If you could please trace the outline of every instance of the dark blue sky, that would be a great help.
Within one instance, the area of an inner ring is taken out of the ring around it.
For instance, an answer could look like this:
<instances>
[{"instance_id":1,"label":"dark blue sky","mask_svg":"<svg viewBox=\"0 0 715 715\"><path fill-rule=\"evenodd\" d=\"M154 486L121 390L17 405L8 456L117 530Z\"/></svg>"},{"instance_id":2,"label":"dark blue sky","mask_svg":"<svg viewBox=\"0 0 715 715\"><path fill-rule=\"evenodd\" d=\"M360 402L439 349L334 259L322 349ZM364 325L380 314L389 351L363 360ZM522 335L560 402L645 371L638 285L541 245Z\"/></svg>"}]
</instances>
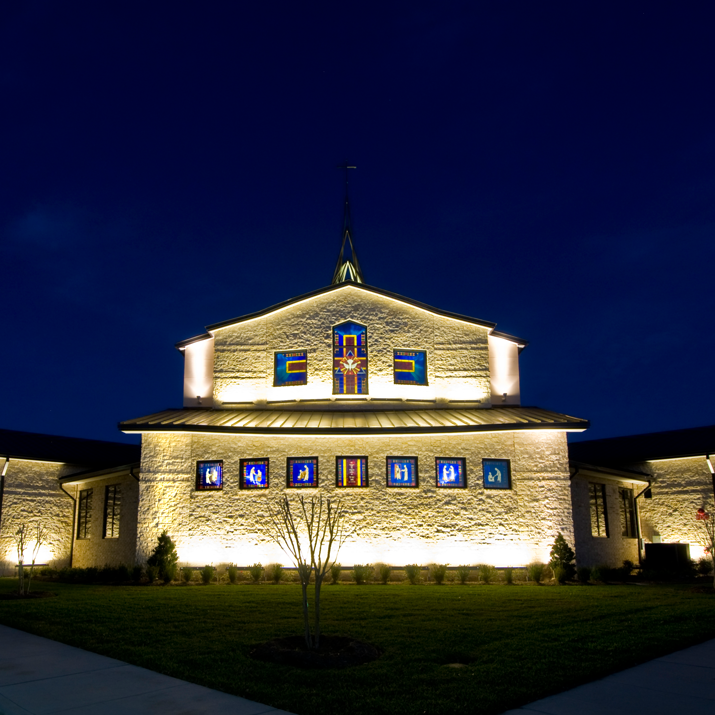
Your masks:
<instances>
[{"instance_id":1,"label":"dark blue sky","mask_svg":"<svg viewBox=\"0 0 715 715\"><path fill-rule=\"evenodd\" d=\"M712 386L715 150L715 5L705 2L296 3L94 2L8 2L0 10L1 171L0 236L2 319L0 427L104 439L131 440L117 432L116 422L181 404L183 363L173 343L201 332L204 325L248 313L329 284L339 246L343 189L337 164L347 158L359 167L350 177L356 245L368 283L441 308L497 322L500 329L531 341L521 358L523 402L589 418L592 438L709 424Z\"/></svg>"}]
</instances>

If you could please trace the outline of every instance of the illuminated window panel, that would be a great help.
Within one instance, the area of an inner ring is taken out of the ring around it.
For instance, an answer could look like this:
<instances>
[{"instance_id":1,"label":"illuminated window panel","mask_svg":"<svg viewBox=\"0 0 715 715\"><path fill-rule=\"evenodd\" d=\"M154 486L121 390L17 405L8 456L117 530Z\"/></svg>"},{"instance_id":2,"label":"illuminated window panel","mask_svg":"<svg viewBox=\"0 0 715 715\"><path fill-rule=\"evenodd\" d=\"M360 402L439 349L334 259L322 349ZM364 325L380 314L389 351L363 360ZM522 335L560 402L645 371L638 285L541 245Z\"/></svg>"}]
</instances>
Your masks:
<instances>
[{"instance_id":1,"label":"illuminated window panel","mask_svg":"<svg viewBox=\"0 0 715 715\"><path fill-rule=\"evenodd\" d=\"M264 458L260 459L240 459L240 483L239 485L241 489L266 489L269 485L269 458Z\"/></svg>"},{"instance_id":2,"label":"illuminated window panel","mask_svg":"<svg viewBox=\"0 0 715 715\"><path fill-rule=\"evenodd\" d=\"M427 360L426 351L393 350L394 384L424 386L428 385L427 372Z\"/></svg>"},{"instance_id":3,"label":"illuminated window panel","mask_svg":"<svg viewBox=\"0 0 715 715\"><path fill-rule=\"evenodd\" d=\"M482 459L483 469L483 483L485 488L490 489L511 489L511 481L510 460L506 459Z\"/></svg>"},{"instance_id":4,"label":"illuminated window panel","mask_svg":"<svg viewBox=\"0 0 715 715\"><path fill-rule=\"evenodd\" d=\"M346 322L333 328L333 394L368 394L368 370L367 337L366 327L352 322Z\"/></svg>"},{"instance_id":5,"label":"illuminated window panel","mask_svg":"<svg viewBox=\"0 0 715 715\"><path fill-rule=\"evenodd\" d=\"M336 457L336 487L368 487L368 476L367 457Z\"/></svg>"},{"instance_id":6,"label":"illuminated window panel","mask_svg":"<svg viewBox=\"0 0 715 715\"><path fill-rule=\"evenodd\" d=\"M436 486L447 488L462 488L466 487L466 458L436 458Z\"/></svg>"},{"instance_id":7,"label":"illuminated window panel","mask_svg":"<svg viewBox=\"0 0 715 715\"><path fill-rule=\"evenodd\" d=\"M387 487L406 488L413 488L418 486L418 480L417 457L387 457Z\"/></svg>"},{"instance_id":8,"label":"illuminated window panel","mask_svg":"<svg viewBox=\"0 0 715 715\"><path fill-rule=\"evenodd\" d=\"M274 387L303 385L307 384L307 351L293 351L289 352L275 352L274 375Z\"/></svg>"},{"instance_id":9,"label":"illuminated window panel","mask_svg":"<svg viewBox=\"0 0 715 715\"><path fill-rule=\"evenodd\" d=\"M318 457L311 457L309 458L287 458L287 487L292 488L318 487Z\"/></svg>"},{"instance_id":10,"label":"illuminated window panel","mask_svg":"<svg viewBox=\"0 0 715 715\"><path fill-rule=\"evenodd\" d=\"M197 461L196 490L221 490L223 486L223 461Z\"/></svg>"}]
</instances>

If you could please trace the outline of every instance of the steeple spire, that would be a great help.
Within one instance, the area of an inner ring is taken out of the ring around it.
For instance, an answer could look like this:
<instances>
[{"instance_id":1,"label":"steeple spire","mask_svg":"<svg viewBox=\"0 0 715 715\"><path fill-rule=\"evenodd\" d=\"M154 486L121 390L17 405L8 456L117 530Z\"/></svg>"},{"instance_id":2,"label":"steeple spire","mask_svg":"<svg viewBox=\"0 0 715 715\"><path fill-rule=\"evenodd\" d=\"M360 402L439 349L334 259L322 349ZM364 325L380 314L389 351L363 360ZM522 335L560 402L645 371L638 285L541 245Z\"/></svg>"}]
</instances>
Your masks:
<instances>
[{"instance_id":1,"label":"steeple spire","mask_svg":"<svg viewBox=\"0 0 715 715\"><path fill-rule=\"evenodd\" d=\"M353 245L352 236L353 231L352 227L348 186L348 170L357 168L346 163L337 167L345 170L345 193L344 216L342 235L342 241L337 263L331 284L337 284L342 282L351 281L358 283L364 283L364 281L358 260L356 252Z\"/></svg>"}]
</instances>

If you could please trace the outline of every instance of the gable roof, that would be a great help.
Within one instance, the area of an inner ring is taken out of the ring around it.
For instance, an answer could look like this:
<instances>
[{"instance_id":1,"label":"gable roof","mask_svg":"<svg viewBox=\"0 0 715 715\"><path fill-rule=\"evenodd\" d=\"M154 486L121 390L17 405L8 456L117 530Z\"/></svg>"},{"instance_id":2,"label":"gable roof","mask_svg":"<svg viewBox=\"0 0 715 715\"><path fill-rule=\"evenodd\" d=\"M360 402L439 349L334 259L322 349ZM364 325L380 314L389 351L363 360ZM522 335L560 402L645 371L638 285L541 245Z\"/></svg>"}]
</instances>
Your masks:
<instances>
[{"instance_id":1,"label":"gable roof","mask_svg":"<svg viewBox=\"0 0 715 715\"><path fill-rule=\"evenodd\" d=\"M715 425L709 426L594 440L580 441L569 444L569 455L571 459L598 465L612 465L642 462L652 460L697 456L711 454L715 455Z\"/></svg>"},{"instance_id":2,"label":"gable roof","mask_svg":"<svg viewBox=\"0 0 715 715\"><path fill-rule=\"evenodd\" d=\"M528 341L502 332L495 331L496 323L473 318L459 314L445 311L394 293L362 283L346 280L274 305L262 310L247 315L206 326L206 333L176 343L175 347L180 350L190 344L212 337L212 331L260 318L288 307L333 291L342 290L348 287L389 298L420 309L438 316L444 317L487 328L491 335L505 339L518 344L520 349L527 346Z\"/></svg>"},{"instance_id":3,"label":"gable roof","mask_svg":"<svg viewBox=\"0 0 715 715\"><path fill-rule=\"evenodd\" d=\"M34 433L4 429L0 429L0 458L20 459L64 463L90 468L114 467L139 462L141 449L139 445L79 438Z\"/></svg>"}]
</instances>

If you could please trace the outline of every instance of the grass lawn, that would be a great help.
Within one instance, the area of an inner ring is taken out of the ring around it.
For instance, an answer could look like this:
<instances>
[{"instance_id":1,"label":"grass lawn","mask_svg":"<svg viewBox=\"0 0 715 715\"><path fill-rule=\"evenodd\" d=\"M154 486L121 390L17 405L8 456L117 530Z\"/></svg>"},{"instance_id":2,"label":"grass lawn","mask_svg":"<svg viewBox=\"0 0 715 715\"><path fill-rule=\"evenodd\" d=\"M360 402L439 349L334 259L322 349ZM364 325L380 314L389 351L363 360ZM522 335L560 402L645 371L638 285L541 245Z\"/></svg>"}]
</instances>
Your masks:
<instances>
[{"instance_id":1,"label":"grass lawn","mask_svg":"<svg viewBox=\"0 0 715 715\"><path fill-rule=\"evenodd\" d=\"M323 587L323 633L350 636L376 644L384 654L372 663L344 670L309 671L257 662L246 656L252 645L276 637L301 634L300 590L298 585L180 586L93 586L35 582L33 590L54 590L59 597L28 601L0 600L0 623L103 654L170 675L255 700L302 715L326 713L497 713L715 636L715 597L676 586L478 586L340 585ZM16 588L17 580L0 579L0 593ZM467 668L444 667L455 662L467 663Z\"/></svg>"}]
</instances>

